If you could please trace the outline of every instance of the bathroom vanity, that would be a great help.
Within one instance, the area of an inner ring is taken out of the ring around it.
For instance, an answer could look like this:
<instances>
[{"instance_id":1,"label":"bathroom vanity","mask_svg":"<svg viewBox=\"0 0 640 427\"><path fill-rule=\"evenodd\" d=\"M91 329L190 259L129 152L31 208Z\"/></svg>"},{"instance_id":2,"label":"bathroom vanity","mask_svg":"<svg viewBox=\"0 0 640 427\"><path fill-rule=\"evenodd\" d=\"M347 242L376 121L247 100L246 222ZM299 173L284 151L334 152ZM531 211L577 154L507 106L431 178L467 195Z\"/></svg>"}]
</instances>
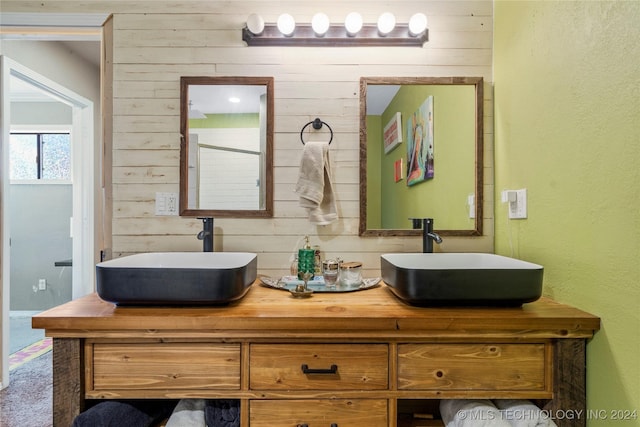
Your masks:
<instances>
[{"instance_id":1,"label":"bathroom vanity","mask_svg":"<svg viewBox=\"0 0 640 427\"><path fill-rule=\"evenodd\" d=\"M599 318L546 298L515 308L424 308L405 305L384 285L365 291L340 294L316 294L306 299L293 299L288 292L261 287L257 281L242 300L225 307L118 307L92 294L34 316L33 327L47 330L45 335L53 337L53 384L54 426L69 426L76 415L97 399L170 398L232 398L240 401L242 427L280 426L339 427L426 426L443 425L436 417L439 399L464 398L527 398L549 411L585 410L585 371L586 341L600 328ZM584 417L557 421L559 427L587 425Z\"/></svg>"}]
</instances>

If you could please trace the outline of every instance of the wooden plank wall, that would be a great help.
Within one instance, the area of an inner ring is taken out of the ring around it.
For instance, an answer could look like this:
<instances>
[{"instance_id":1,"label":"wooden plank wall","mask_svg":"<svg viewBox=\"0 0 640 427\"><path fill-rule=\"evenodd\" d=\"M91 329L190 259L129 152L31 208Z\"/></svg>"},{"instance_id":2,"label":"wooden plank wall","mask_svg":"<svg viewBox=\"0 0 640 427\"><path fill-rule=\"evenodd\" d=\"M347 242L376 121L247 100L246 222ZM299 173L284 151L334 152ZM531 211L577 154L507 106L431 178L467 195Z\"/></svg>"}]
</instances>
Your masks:
<instances>
[{"instance_id":1,"label":"wooden plank wall","mask_svg":"<svg viewBox=\"0 0 640 427\"><path fill-rule=\"evenodd\" d=\"M364 76L482 76L485 81L485 139L484 236L474 238L448 237L440 248L444 251L493 251L493 198L492 1L328 1L319 3L314 1L129 1L19 1L5 0L2 7L8 11L69 12L112 12L113 92L112 142L113 165L111 169L112 189L112 248L114 257L140 252L159 251L199 251L202 243L195 238L202 225L197 219L155 216L155 192L177 192L179 177L179 76L273 76L275 80L275 216L270 219L215 219L216 250L258 252L259 272L276 276L288 271L292 254L305 234L328 256L363 261L366 276L378 275L380 253L420 251L421 239L396 237L362 238L358 237L359 151L359 78ZM399 22L407 22L413 12L422 11L429 16L429 40L425 48L378 48L246 47L241 39L241 30L250 12L260 13L267 22L275 22L280 13L289 12L300 22L308 22L320 8L336 23L351 11L358 10L367 22L375 22L379 14L388 10L394 12ZM318 116L333 128L335 135L330 154L333 162L340 220L332 225L320 227L310 225L293 192L302 148L299 138L300 128Z\"/></svg>"}]
</instances>

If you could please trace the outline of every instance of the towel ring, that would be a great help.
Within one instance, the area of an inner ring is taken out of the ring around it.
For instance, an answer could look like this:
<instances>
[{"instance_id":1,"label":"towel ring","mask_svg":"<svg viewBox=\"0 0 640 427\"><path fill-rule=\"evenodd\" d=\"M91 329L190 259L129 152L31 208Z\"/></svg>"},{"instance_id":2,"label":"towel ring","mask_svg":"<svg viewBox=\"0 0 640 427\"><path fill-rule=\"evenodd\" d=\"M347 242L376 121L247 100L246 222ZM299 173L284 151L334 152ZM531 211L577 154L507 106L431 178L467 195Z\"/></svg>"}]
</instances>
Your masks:
<instances>
[{"instance_id":1,"label":"towel ring","mask_svg":"<svg viewBox=\"0 0 640 427\"><path fill-rule=\"evenodd\" d=\"M333 137L333 132L330 126L319 118L314 119L316 120L311 121L302 127L300 134L300 138L303 145L305 145L305 142L303 138L303 133L306 128L311 124L313 128L317 130L321 129L324 124L329 130L331 134L331 136L328 144L331 144Z\"/></svg>"}]
</instances>

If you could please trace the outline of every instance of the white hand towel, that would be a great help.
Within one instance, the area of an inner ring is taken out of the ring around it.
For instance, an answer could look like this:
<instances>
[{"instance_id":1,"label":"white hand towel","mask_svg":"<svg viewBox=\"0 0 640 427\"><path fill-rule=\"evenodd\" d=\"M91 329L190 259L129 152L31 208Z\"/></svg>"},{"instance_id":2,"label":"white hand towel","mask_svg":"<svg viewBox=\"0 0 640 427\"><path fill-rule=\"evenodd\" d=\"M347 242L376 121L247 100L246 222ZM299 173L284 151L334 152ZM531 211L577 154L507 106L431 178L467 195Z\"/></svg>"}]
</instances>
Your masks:
<instances>
[{"instance_id":1,"label":"white hand towel","mask_svg":"<svg viewBox=\"0 0 640 427\"><path fill-rule=\"evenodd\" d=\"M206 401L203 399L181 399L178 403L171 415L165 427L206 427L205 416L205 407Z\"/></svg>"},{"instance_id":2,"label":"white hand towel","mask_svg":"<svg viewBox=\"0 0 640 427\"><path fill-rule=\"evenodd\" d=\"M299 177L294 192L300 196L300 206L307 209L310 223L318 225L326 225L338 219L337 211L333 189L331 169L329 157L329 146L327 142L311 141L305 143L300 164Z\"/></svg>"},{"instance_id":3,"label":"white hand towel","mask_svg":"<svg viewBox=\"0 0 640 427\"><path fill-rule=\"evenodd\" d=\"M446 399L440 401L440 411L442 419L446 427L511 427L509 423L501 419L501 413L493 404L490 400L470 399Z\"/></svg>"},{"instance_id":4,"label":"white hand towel","mask_svg":"<svg viewBox=\"0 0 640 427\"><path fill-rule=\"evenodd\" d=\"M495 405L500 411L503 419L507 421L514 427L557 427L553 420L544 412L530 401L526 400L506 399L494 400Z\"/></svg>"}]
</instances>

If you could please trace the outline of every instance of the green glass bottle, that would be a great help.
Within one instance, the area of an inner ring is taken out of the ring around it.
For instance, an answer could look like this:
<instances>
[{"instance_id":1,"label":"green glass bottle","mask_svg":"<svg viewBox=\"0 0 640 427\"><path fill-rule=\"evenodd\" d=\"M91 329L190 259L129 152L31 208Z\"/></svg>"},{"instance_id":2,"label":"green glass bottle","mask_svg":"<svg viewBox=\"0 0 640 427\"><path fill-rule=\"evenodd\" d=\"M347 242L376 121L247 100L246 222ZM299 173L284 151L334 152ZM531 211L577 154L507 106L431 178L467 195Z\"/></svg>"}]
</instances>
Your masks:
<instances>
[{"instance_id":1,"label":"green glass bottle","mask_svg":"<svg viewBox=\"0 0 640 427\"><path fill-rule=\"evenodd\" d=\"M305 235L305 240L306 242L304 247L298 250L298 279L303 280L303 276L305 272L310 273L313 278L315 271L315 250L310 247L309 242L309 237Z\"/></svg>"}]
</instances>

